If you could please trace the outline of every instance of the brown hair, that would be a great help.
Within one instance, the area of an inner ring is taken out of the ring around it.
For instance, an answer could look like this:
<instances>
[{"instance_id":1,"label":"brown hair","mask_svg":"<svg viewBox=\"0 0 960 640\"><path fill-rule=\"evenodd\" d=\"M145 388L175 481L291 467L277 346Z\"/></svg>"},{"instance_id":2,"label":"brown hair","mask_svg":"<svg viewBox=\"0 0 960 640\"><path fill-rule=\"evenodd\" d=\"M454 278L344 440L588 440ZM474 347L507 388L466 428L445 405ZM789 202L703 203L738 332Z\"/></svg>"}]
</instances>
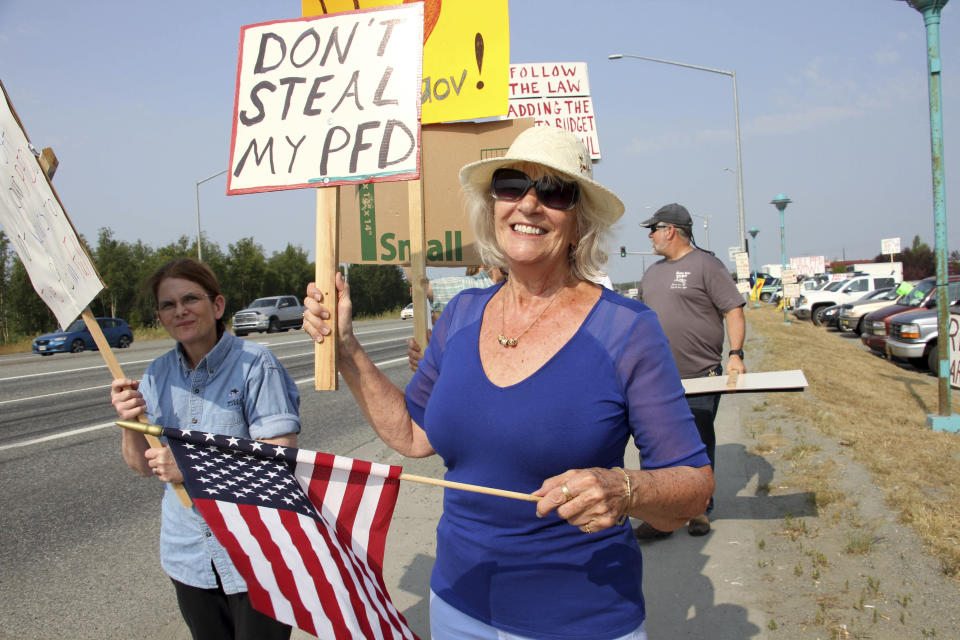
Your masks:
<instances>
[{"instance_id":1,"label":"brown hair","mask_svg":"<svg viewBox=\"0 0 960 640\"><path fill-rule=\"evenodd\" d=\"M158 289L163 280L170 278L177 278L191 281L201 286L207 294L214 298L221 295L218 279L211 269L207 265L192 258L178 258L169 261L149 277L145 286L152 292L155 302L158 302ZM222 317L217 320L217 334L218 338L222 335L226 325Z\"/></svg>"}]
</instances>

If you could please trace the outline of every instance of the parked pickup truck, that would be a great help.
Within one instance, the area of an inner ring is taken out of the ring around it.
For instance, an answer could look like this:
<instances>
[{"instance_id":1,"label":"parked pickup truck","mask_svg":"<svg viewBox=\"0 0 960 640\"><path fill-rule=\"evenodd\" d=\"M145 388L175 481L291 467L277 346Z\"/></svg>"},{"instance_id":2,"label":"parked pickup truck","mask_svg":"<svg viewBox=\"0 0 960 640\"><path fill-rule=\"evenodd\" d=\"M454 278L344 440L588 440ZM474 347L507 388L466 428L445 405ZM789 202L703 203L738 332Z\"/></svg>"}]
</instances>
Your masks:
<instances>
[{"instance_id":1,"label":"parked pickup truck","mask_svg":"<svg viewBox=\"0 0 960 640\"><path fill-rule=\"evenodd\" d=\"M273 333L291 328L298 329L302 327L303 314L305 310L296 296L274 296L256 299L245 308L234 313L232 326L234 334L238 336L244 336L251 332L265 332Z\"/></svg>"},{"instance_id":2,"label":"parked pickup truck","mask_svg":"<svg viewBox=\"0 0 960 640\"><path fill-rule=\"evenodd\" d=\"M799 299L797 308L792 313L799 319L810 318L815 325L819 326L823 324L822 314L828 307L856 301L865 294L880 288L893 287L896 283L893 277L862 275L831 283L822 289L804 292Z\"/></svg>"},{"instance_id":3,"label":"parked pickup truck","mask_svg":"<svg viewBox=\"0 0 960 640\"><path fill-rule=\"evenodd\" d=\"M891 320L886 347L889 353L895 358L908 360L920 367L926 366L934 374L938 373L939 354L937 345L938 339L938 310L934 308L898 314ZM960 304L960 282L950 282L948 296L951 305ZM955 305L949 309L955 313L960 311Z\"/></svg>"}]
</instances>

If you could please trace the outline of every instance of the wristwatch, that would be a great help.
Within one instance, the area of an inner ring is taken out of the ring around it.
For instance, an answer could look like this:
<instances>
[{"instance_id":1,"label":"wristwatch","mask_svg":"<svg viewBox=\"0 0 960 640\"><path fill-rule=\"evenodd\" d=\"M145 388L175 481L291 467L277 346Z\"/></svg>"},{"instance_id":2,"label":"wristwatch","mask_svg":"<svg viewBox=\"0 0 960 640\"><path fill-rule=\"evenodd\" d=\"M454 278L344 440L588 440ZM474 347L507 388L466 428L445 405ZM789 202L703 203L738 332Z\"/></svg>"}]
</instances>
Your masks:
<instances>
[{"instance_id":1,"label":"wristwatch","mask_svg":"<svg viewBox=\"0 0 960 640\"><path fill-rule=\"evenodd\" d=\"M736 349L728 351L728 356L732 356L734 355L739 356L742 360L744 356L744 351L741 349Z\"/></svg>"}]
</instances>

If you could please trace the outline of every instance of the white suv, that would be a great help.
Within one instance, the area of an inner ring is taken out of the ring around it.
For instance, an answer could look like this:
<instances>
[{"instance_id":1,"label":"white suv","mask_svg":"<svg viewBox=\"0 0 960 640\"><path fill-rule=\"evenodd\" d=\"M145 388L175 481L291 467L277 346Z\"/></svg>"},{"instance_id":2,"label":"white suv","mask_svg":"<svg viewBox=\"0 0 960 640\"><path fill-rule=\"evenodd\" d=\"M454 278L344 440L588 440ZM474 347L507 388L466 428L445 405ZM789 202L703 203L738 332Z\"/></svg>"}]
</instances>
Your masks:
<instances>
[{"instance_id":1,"label":"white suv","mask_svg":"<svg viewBox=\"0 0 960 640\"><path fill-rule=\"evenodd\" d=\"M793 313L798 319L805 319L810 318L815 325L821 326L823 322L822 313L829 307L855 301L867 293L877 289L896 286L895 278L887 276L874 276L862 275L829 284L822 289L807 291L802 294Z\"/></svg>"}]
</instances>

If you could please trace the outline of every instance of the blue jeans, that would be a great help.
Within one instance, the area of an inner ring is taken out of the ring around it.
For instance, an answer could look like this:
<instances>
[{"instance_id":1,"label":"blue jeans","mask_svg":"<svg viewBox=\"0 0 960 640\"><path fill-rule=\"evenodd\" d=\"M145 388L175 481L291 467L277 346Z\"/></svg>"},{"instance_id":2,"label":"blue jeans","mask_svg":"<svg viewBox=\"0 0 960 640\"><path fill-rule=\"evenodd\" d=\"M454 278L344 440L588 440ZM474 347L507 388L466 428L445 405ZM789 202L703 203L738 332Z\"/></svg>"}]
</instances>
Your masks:
<instances>
[{"instance_id":1,"label":"blue jeans","mask_svg":"<svg viewBox=\"0 0 960 640\"><path fill-rule=\"evenodd\" d=\"M702 440L705 445L711 468L715 472L715 460L716 438L714 423L719 405L721 394L699 394L686 396L687 403L693 415L697 429ZM722 374L722 369L719 365L707 375L718 375ZM712 495L706 511L707 515L713 511L714 503Z\"/></svg>"}]
</instances>

